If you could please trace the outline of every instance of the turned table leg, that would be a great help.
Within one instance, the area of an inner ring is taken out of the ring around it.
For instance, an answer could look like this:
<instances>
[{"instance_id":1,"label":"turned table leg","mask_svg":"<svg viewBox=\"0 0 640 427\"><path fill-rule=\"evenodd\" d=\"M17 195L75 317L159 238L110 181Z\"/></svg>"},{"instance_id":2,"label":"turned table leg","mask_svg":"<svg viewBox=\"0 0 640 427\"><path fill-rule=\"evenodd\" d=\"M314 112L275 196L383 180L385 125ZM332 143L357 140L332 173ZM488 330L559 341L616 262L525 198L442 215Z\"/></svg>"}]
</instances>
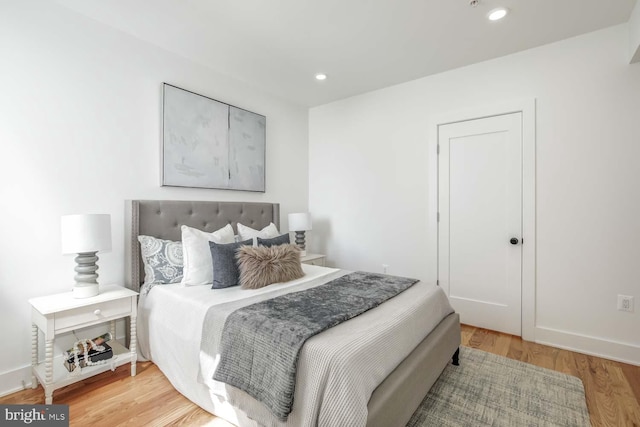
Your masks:
<instances>
[{"instance_id":1,"label":"turned table leg","mask_svg":"<svg viewBox=\"0 0 640 427\"><path fill-rule=\"evenodd\" d=\"M137 338L136 333L137 329L136 322L136 317L131 315L130 322L130 341L131 363L131 376L135 376L136 374L137 350L136 346L137 342Z\"/></svg>"},{"instance_id":2,"label":"turned table leg","mask_svg":"<svg viewBox=\"0 0 640 427\"><path fill-rule=\"evenodd\" d=\"M43 384L45 391L45 404L52 404L53 386L53 340L49 339L46 339L45 350L45 384Z\"/></svg>"},{"instance_id":3,"label":"turned table leg","mask_svg":"<svg viewBox=\"0 0 640 427\"><path fill-rule=\"evenodd\" d=\"M31 363L32 361L32 376L31 374L32 387L33 389L37 388L38 383L37 378L35 374L35 370L38 363L38 327L36 324L32 324L32 355L31 353L32 358Z\"/></svg>"}]
</instances>

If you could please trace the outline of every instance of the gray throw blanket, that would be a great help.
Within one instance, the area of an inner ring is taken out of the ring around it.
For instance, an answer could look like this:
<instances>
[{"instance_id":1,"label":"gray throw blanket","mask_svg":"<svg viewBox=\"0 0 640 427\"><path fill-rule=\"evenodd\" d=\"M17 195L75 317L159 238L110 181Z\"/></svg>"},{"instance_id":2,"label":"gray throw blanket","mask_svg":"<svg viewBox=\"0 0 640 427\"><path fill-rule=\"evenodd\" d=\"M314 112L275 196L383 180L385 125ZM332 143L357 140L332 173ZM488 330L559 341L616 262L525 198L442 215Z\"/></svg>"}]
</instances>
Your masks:
<instances>
[{"instance_id":1,"label":"gray throw blanket","mask_svg":"<svg viewBox=\"0 0 640 427\"><path fill-rule=\"evenodd\" d=\"M363 272L355 272L314 288L284 295L250 305L236 310L227 317L222 334L220 360L213 378L242 390L263 403L282 421L286 420L292 408L296 377L296 369L299 352L306 340L323 331L370 310L415 284L418 280Z\"/></svg>"}]
</instances>

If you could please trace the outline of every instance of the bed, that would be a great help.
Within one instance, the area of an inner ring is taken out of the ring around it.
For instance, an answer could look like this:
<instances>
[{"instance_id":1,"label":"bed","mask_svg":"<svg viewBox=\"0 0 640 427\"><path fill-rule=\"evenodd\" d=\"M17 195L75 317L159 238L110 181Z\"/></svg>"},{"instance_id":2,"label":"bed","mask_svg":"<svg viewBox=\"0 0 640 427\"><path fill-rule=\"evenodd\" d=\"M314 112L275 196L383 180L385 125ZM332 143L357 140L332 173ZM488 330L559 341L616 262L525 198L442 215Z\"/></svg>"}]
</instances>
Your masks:
<instances>
[{"instance_id":1,"label":"bed","mask_svg":"<svg viewBox=\"0 0 640 427\"><path fill-rule=\"evenodd\" d=\"M231 405L228 398L212 384L205 369L198 339L202 332L202 321L206 306L203 301L212 293L207 287L192 287L182 288L177 284L157 286L141 299L138 320L138 338L143 358L148 355L179 392L206 410L237 425L294 425L298 422L307 425L336 425L335 420L321 414L324 407L331 407L331 402L323 401L321 405L310 406L314 410L300 409L308 401L330 393L296 382L296 397L289 424L268 420L268 415L263 419L258 405L247 403L242 410ZM370 380L376 383L368 391L364 416L356 425L379 426L404 426L444 368L453 359L456 363L460 338L459 316L455 313L446 314L442 301L432 307L404 310L410 303L411 296L408 290L378 307L312 338L301 351L299 372L314 372L313 359L305 353L305 347L319 345L324 340L336 341L347 336L355 328L373 324L386 316L403 318L391 313L410 312L418 316L423 312L443 311L439 318L425 319L414 317L408 320L397 320L397 328L403 322L409 322L411 330L419 330L416 325L429 324L422 333L395 345L402 356L395 355L396 348L381 356L380 365L367 366L366 373L370 371L381 377ZM127 286L139 292L144 276L137 236L142 235L177 241L181 238L180 227L184 224L210 233L230 223L236 231L238 222L259 230L272 222L279 228L279 205L274 203L135 200L127 202L127 243L126 247ZM305 265L305 280L323 280L337 273L335 269ZM419 292L445 295L436 286L419 283L413 287ZM409 346L404 354L402 346Z\"/></svg>"}]
</instances>

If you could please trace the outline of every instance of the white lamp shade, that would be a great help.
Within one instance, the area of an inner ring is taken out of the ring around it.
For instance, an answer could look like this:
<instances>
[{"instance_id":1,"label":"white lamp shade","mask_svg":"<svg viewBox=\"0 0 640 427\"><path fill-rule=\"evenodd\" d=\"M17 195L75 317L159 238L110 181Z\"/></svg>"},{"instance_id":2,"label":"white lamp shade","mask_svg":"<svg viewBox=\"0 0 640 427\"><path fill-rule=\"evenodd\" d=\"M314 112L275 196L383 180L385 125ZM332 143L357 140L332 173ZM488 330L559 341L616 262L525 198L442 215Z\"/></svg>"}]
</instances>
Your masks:
<instances>
[{"instance_id":1,"label":"white lamp shade","mask_svg":"<svg viewBox=\"0 0 640 427\"><path fill-rule=\"evenodd\" d=\"M109 214L81 214L77 215L68 215L62 216L61 221L62 254L81 253L103 251L107 251L111 249L111 223Z\"/></svg>"},{"instance_id":2,"label":"white lamp shade","mask_svg":"<svg viewBox=\"0 0 640 427\"><path fill-rule=\"evenodd\" d=\"M312 230L312 226L311 215L308 213L292 213L288 215L289 231L305 231Z\"/></svg>"}]
</instances>

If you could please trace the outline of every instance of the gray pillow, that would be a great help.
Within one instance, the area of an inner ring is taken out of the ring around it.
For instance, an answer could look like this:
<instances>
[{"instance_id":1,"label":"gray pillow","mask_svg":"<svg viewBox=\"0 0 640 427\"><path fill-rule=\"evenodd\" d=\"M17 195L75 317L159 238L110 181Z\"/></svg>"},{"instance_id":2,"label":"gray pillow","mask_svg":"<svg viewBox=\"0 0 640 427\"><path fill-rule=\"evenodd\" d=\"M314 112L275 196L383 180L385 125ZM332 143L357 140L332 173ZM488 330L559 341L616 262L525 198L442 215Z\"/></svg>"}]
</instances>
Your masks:
<instances>
[{"instance_id":1,"label":"gray pillow","mask_svg":"<svg viewBox=\"0 0 640 427\"><path fill-rule=\"evenodd\" d=\"M213 271L213 280L212 289L220 289L238 285L239 283L239 272L236 257L237 250L242 246L247 245L251 246L254 240L250 239L236 243L220 244L213 242L209 242L212 257Z\"/></svg>"},{"instance_id":2,"label":"gray pillow","mask_svg":"<svg viewBox=\"0 0 640 427\"><path fill-rule=\"evenodd\" d=\"M290 238L289 233L288 233L272 238L266 238L257 237L257 242L258 246L264 246L268 247L286 244L290 244Z\"/></svg>"},{"instance_id":3,"label":"gray pillow","mask_svg":"<svg viewBox=\"0 0 640 427\"><path fill-rule=\"evenodd\" d=\"M138 239L140 246L145 275L144 284L162 284L177 283L181 281L183 276L183 254L181 242L172 241L159 239L151 236L139 235Z\"/></svg>"}]
</instances>

